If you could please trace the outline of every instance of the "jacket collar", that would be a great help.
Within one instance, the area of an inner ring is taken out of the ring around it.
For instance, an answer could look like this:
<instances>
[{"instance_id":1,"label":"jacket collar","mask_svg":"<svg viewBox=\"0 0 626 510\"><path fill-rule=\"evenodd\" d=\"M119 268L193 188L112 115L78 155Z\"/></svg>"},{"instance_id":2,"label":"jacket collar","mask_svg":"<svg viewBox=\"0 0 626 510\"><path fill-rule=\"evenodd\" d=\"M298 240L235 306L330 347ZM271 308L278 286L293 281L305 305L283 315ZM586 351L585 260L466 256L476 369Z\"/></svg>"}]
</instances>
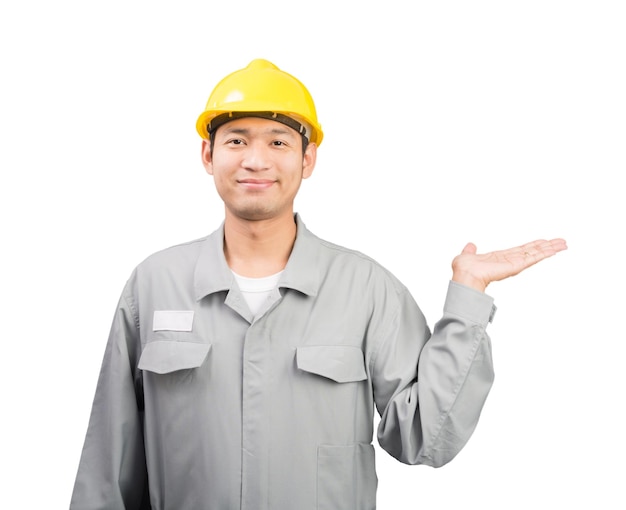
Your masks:
<instances>
[{"instance_id":1,"label":"jacket collar","mask_svg":"<svg viewBox=\"0 0 626 510\"><path fill-rule=\"evenodd\" d=\"M278 284L279 288L289 288L311 296L317 295L320 283L320 263L319 258L320 240L306 228L306 227L297 213L295 219L297 227L296 239L290 256L284 271ZM225 259L223 247L224 239L224 222L220 227L203 241L198 260L196 264L194 276L194 288L196 301L206 296L221 291L229 291L234 284L234 277Z\"/></svg>"}]
</instances>

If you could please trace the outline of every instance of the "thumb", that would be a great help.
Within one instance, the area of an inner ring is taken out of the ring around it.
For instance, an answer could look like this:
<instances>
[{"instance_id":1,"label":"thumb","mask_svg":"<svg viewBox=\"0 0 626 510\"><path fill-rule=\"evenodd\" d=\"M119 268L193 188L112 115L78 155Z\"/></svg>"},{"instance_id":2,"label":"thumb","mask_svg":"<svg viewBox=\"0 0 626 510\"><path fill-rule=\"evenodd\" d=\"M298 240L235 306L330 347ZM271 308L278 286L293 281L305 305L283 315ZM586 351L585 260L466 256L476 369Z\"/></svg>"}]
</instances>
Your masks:
<instances>
[{"instance_id":1,"label":"thumb","mask_svg":"<svg viewBox=\"0 0 626 510\"><path fill-rule=\"evenodd\" d=\"M470 242L466 244L462 251L462 254L476 254L477 250L477 249L476 245Z\"/></svg>"}]
</instances>

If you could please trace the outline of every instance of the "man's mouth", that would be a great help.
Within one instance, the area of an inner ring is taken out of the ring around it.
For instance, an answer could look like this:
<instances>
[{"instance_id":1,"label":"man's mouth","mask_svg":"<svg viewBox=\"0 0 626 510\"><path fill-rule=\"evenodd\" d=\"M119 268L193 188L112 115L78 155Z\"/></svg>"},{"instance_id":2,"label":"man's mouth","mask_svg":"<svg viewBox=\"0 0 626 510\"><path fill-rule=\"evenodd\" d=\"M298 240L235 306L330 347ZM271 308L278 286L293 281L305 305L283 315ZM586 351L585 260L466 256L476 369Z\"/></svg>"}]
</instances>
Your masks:
<instances>
[{"instance_id":1,"label":"man's mouth","mask_svg":"<svg viewBox=\"0 0 626 510\"><path fill-rule=\"evenodd\" d=\"M245 179L238 180L238 183L249 189L256 189L260 190L262 189L266 189L272 186L275 182L274 180L266 179L255 179L247 178Z\"/></svg>"}]
</instances>

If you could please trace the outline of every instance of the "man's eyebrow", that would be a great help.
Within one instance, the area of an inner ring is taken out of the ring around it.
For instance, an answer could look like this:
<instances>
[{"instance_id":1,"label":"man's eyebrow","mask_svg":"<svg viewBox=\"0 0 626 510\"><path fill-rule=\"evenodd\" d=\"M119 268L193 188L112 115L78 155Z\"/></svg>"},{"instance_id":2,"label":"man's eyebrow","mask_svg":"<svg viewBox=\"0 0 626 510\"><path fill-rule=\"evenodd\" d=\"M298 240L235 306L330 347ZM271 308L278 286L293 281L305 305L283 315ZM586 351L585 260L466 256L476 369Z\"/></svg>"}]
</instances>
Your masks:
<instances>
[{"instance_id":1,"label":"man's eyebrow","mask_svg":"<svg viewBox=\"0 0 626 510\"><path fill-rule=\"evenodd\" d=\"M268 134L289 135L293 134L289 128L273 127L267 130L263 130L262 134L270 133ZM251 130L247 128L235 127L225 127L224 131L230 133L234 134L249 135ZM295 137L295 131L293 135Z\"/></svg>"}]
</instances>

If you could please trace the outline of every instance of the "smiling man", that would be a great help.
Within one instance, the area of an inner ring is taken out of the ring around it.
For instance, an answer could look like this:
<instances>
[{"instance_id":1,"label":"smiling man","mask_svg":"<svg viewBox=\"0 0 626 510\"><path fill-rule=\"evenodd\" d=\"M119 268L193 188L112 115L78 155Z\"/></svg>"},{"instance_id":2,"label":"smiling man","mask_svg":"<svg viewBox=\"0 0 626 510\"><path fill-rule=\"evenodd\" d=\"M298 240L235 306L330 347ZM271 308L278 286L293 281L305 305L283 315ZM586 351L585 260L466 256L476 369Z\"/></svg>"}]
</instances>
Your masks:
<instances>
[{"instance_id":1,"label":"smiling man","mask_svg":"<svg viewBox=\"0 0 626 510\"><path fill-rule=\"evenodd\" d=\"M506 278L566 248L564 240L537 241L506 250L479 255L471 242L454 259L443 315L432 331L407 289L390 273L367 256L316 238L294 211L294 200L303 179L311 177L323 135L311 96L302 83L266 60L254 60L246 67L229 75L216 85L196 126L202 140L202 161L225 205L224 223L210 236L155 253L137 266L125 286L110 333L71 503L71 509L254 510L375 509L377 481L372 441L374 412L381 416L376 436L381 447L403 463L441 466L454 458L471 436L494 378L487 327L494 313L493 299L483 292L490 282Z\"/></svg>"}]
</instances>

